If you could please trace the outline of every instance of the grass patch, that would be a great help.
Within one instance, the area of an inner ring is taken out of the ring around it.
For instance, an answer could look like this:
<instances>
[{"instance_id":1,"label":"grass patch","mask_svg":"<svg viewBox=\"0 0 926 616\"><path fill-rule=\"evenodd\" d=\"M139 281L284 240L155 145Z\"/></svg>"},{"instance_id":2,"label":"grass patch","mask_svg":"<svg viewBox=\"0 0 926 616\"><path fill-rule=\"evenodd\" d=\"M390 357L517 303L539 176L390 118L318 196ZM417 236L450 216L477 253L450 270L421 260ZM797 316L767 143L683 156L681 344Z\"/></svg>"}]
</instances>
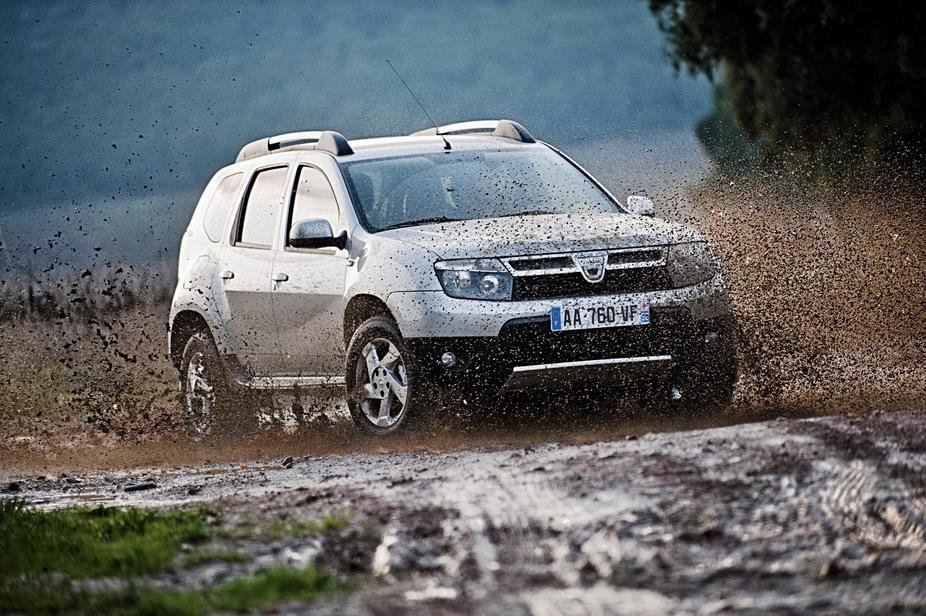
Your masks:
<instances>
[{"instance_id":1,"label":"grass patch","mask_svg":"<svg viewBox=\"0 0 926 616\"><path fill-rule=\"evenodd\" d=\"M296 570L284 568L269 569L210 588L193 590L166 590L143 585L136 578L166 571L173 567L183 544L197 544L211 537L216 526L212 514L205 510L156 510L101 508L72 508L53 511L30 510L22 500L0 501L0 613L121 614L197 616L218 611L242 611L270 607L282 601L310 601L320 595L345 589L346 583L314 567ZM315 522L292 521L289 526L264 530L286 534L323 532L344 527L346 519L331 517ZM188 567L212 561L245 562L251 558L237 551L192 550L182 562ZM83 580L114 578L116 590L93 591Z\"/></svg>"},{"instance_id":2,"label":"grass patch","mask_svg":"<svg viewBox=\"0 0 926 616\"><path fill-rule=\"evenodd\" d=\"M225 529L221 532L222 536L229 539L246 540L280 540L289 538L313 536L335 531L345 528L349 523L348 519L342 516L334 515L329 515L319 520L309 520L289 519L276 521L265 525L258 525L251 521L244 521L231 529Z\"/></svg>"},{"instance_id":3,"label":"grass patch","mask_svg":"<svg viewBox=\"0 0 926 616\"><path fill-rule=\"evenodd\" d=\"M196 592L171 591L142 586L130 586L123 590L106 592L92 592L78 589L62 582L52 584L31 584L17 587L15 592L4 592L0 597L0 612L6 613L41 614L92 614L101 616L123 614L146 616L164 615L181 616L198 616L208 613L208 606Z\"/></svg>"},{"instance_id":4,"label":"grass patch","mask_svg":"<svg viewBox=\"0 0 926 616\"><path fill-rule=\"evenodd\" d=\"M237 611L260 608L284 601L297 601L308 602L321 595L340 591L348 588L345 583L314 567L297 570L282 568L269 569L248 577L236 579L204 592L204 602L213 609Z\"/></svg>"},{"instance_id":5,"label":"grass patch","mask_svg":"<svg viewBox=\"0 0 926 616\"><path fill-rule=\"evenodd\" d=\"M120 591L100 592L89 592L61 585L19 587L18 592L0 595L0 611L24 613L91 614L103 616L113 614L199 616L219 611L247 611L264 609L285 601L309 602L322 595L341 591L348 588L347 584L314 567L301 569L273 568L211 588L198 590L170 590L134 585Z\"/></svg>"},{"instance_id":6,"label":"grass patch","mask_svg":"<svg viewBox=\"0 0 926 616\"><path fill-rule=\"evenodd\" d=\"M292 519L275 522L259 532L263 537L271 539L284 539L294 537L302 537L323 534L342 529L348 525L348 520L342 516L329 515L319 520L302 520Z\"/></svg>"},{"instance_id":7,"label":"grass patch","mask_svg":"<svg viewBox=\"0 0 926 616\"><path fill-rule=\"evenodd\" d=\"M205 510L171 510L165 511L138 509L96 508L72 508L53 511L30 510L22 500L4 500L0 505L0 579L54 571L73 579L100 577L126 577L159 573L171 567L182 544L202 542L211 535L212 516Z\"/></svg>"}]
</instances>

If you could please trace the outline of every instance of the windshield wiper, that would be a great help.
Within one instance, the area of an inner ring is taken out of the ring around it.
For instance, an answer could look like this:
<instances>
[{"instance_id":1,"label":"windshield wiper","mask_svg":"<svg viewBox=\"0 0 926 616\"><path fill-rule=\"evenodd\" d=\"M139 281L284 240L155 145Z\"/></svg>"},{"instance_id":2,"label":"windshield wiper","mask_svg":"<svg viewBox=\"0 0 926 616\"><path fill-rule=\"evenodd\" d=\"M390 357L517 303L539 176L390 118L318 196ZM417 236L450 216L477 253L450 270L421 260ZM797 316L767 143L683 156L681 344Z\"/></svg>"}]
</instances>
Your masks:
<instances>
[{"instance_id":1,"label":"windshield wiper","mask_svg":"<svg viewBox=\"0 0 926 616\"><path fill-rule=\"evenodd\" d=\"M450 218L445 216L437 216L415 220L398 223L379 229L379 231L385 231L404 227L446 222L455 222L463 220L463 219Z\"/></svg>"},{"instance_id":2,"label":"windshield wiper","mask_svg":"<svg viewBox=\"0 0 926 616\"><path fill-rule=\"evenodd\" d=\"M498 215L493 217L499 218L519 216L546 215L554 214L558 213L545 210L528 210L530 211L518 212L513 212L511 213Z\"/></svg>"}]
</instances>

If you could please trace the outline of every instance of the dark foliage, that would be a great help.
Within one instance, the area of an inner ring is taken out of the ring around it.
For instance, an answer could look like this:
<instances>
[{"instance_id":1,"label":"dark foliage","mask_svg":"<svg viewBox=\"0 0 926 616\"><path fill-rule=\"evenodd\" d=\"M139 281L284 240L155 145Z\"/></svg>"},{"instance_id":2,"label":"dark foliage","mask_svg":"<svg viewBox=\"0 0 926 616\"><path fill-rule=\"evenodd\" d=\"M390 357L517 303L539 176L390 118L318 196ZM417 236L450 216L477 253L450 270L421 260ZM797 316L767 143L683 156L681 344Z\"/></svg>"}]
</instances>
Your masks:
<instances>
[{"instance_id":1,"label":"dark foliage","mask_svg":"<svg viewBox=\"0 0 926 616\"><path fill-rule=\"evenodd\" d=\"M650 5L669 41L669 54L677 69L685 67L693 74L702 73L713 79L722 73L725 85L712 121L715 132L707 131L709 153L728 128L718 123L728 103L745 135L759 143L764 161L801 166L812 175L845 176L859 165L884 162L924 167L926 136L926 48L920 42L926 27L926 5L920 3L847 1L754 0L747 2L725 2L721 0L650 0ZM707 126L704 122L698 131L703 140Z\"/></svg>"},{"instance_id":2,"label":"dark foliage","mask_svg":"<svg viewBox=\"0 0 926 616\"><path fill-rule=\"evenodd\" d=\"M736 120L736 115L724 84L717 84L714 91L714 109L697 123L695 131L707 154L725 172L735 172L753 168L760 155L764 142L761 138L749 139L743 132Z\"/></svg>"}]
</instances>

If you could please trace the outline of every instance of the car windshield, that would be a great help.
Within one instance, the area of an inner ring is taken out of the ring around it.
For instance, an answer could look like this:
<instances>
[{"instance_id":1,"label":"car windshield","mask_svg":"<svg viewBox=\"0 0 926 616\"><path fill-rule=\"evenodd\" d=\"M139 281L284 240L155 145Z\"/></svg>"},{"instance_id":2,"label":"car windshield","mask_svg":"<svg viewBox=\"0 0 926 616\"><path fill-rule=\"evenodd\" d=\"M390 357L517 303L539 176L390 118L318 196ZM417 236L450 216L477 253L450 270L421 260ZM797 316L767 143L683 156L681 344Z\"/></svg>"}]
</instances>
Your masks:
<instances>
[{"instance_id":1,"label":"car windshield","mask_svg":"<svg viewBox=\"0 0 926 616\"><path fill-rule=\"evenodd\" d=\"M394 228L427 223L549 213L596 213L621 211L611 199L570 162L547 148L526 150L479 151L455 151L363 160L341 164L342 169L359 215L367 228L374 232Z\"/></svg>"}]
</instances>

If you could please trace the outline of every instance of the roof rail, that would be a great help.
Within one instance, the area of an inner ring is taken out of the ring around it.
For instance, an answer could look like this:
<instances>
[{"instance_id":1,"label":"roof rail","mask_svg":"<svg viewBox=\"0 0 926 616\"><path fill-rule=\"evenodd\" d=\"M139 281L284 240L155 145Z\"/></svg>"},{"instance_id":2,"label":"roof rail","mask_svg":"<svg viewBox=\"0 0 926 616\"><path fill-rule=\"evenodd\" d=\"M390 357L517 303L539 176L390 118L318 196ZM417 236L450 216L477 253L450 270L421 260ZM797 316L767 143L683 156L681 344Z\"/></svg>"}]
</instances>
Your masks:
<instances>
[{"instance_id":1,"label":"roof rail","mask_svg":"<svg viewBox=\"0 0 926 616\"><path fill-rule=\"evenodd\" d=\"M523 126L516 122L509 120L476 120L445 125L434 128L434 127L412 133L411 136L440 135L457 135L483 133L490 133L494 136L511 139L525 143L534 143L535 139Z\"/></svg>"},{"instance_id":2,"label":"roof rail","mask_svg":"<svg viewBox=\"0 0 926 616\"><path fill-rule=\"evenodd\" d=\"M298 150L320 150L328 152L336 156L342 156L354 154L347 139L339 133L334 131L304 131L283 134L259 139L245 145L238 154L235 163L279 151Z\"/></svg>"}]
</instances>

